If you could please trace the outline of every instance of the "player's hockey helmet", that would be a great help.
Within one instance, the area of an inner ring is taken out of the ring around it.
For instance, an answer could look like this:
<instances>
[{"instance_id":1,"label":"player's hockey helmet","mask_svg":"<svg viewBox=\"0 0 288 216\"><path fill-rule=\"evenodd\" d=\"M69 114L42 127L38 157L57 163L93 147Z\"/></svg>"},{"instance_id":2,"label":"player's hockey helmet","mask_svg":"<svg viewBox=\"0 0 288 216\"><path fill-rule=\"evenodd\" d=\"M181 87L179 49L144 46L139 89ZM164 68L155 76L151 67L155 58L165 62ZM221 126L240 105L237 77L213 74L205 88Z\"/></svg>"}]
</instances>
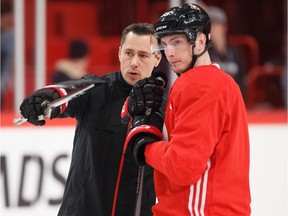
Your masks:
<instances>
[{"instance_id":1,"label":"player's hockey helmet","mask_svg":"<svg viewBox=\"0 0 288 216\"><path fill-rule=\"evenodd\" d=\"M157 37L160 39L165 36L178 34L182 34L182 33L186 35L189 41L195 41L197 36L197 32L201 32L205 34L207 39L207 44L210 40L211 21L209 16L206 11L199 6L195 4L189 3L184 5L180 7L172 7L168 12L164 13L154 25L156 32Z\"/></svg>"}]
</instances>

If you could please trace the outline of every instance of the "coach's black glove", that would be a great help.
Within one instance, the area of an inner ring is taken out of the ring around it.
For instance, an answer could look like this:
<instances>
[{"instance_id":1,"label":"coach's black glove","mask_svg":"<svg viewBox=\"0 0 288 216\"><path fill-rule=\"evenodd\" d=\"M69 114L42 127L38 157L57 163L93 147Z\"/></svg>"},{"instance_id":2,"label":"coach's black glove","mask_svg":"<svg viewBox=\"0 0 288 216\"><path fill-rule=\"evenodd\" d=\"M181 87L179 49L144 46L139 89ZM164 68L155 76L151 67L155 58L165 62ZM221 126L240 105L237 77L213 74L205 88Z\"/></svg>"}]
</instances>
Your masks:
<instances>
[{"instance_id":1,"label":"coach's black glove","mask_svg":"<svg viewBox=\"0 0 288 216\"><path fill-rule=\"evenodd\" d=\"M139 81L136 84L133 88L129 96L127 101L126 106L128 106L128 112L132 119L126 139L124 147L125 152L132 152L137 163L141 166L146 164L144 154L146 145L160 140L162 139L163 115L161 114L160 109L163 99L163 82L153 77L149 77Z\"/></svg>"},{"instance_id":2,"label":"coach's black glove","mask_svg":"<svg viewBox=\"0 0 288 216\"><path fill-rule=\"evenodd\" d=\"M44 115L44 112L47 107L44 101L48 101L50 102L55 100L61 96L59 94L55 89L51 88L45 88L38 90L31 94L25 98L20 106L21 115L25 118L27 118L27 121L34 125L41 126L45 124L45 120L40 120L39 121L38 116ZM49 119L56 118L60 113L60 107L55 107L57 108L52 109L51 115L46 117L51 118Z\"/></svg>"}]
</instances>

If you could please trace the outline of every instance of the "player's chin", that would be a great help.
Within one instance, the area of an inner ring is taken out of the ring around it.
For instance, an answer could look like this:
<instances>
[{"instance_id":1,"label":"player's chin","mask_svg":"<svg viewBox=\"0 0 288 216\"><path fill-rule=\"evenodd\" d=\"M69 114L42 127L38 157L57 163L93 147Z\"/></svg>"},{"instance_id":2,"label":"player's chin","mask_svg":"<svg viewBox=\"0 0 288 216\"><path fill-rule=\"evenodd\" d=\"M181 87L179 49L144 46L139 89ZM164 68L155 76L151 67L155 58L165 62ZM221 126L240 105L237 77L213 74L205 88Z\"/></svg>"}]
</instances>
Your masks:
<instances>
[{"instance_id":1,"label":"player's chin","mask_svg":"<svg viewBox=\"0 0 288 216\"><path fill-rule=\"evenodd\" d=\"M177 66L173 65L171 65L172 69L174 72L179 73L179 68Z\"/></svg>"},{"instance_id":2,"label":"player's chin","mask_svg":"<svg viewBox=\"0 0 288 216\"><path fill-rule=\"evenodd\" d=\"M180 65L172 65L172 69L175 73L180 74L186 71L187 69L184 68L179 66Z\"/></svg>"}]
</instances>

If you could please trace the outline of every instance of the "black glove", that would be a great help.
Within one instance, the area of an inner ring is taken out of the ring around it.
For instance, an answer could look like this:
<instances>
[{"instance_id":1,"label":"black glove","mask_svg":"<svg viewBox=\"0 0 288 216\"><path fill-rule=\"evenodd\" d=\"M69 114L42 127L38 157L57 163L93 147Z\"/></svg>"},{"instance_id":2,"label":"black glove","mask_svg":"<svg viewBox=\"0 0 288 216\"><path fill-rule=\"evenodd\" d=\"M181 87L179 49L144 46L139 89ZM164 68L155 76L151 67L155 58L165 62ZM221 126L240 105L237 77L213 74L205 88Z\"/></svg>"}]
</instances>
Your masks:
<instances>
[{"instance_id":1,"label":"black glove","mask_svg":"<svg viewBox=\"0 0 288 216\"><path fill-rule=\"evenodd\" d=\"M133 88L128 98L128 111L132 119L126 139L124 148L126 157L129 152L133 154L136 161L141 166L146 164L144 154L146 145L162 139L163 116L160 111L161 103L162 105L164 91L163 87L164 83L160 80L153 77L149 77L139 81L136 84Z\"/></svg>"},{"instance_id":2,"label":"black glove","mask_svg":"<svg viewBox=\"0 0 288 216\"><path fill-rule=\"evenodd\" d=\"M27 121L37 126L39 125L41 126L45 124L45 120L38 120L38 116L44 115L44 112L47 106L42 102L46 101L50 102L55 100L60 97L60 96L57 91L51 88L45 88L36 91L25 98L20 106L21 115L25 118L27 118ZM57 108L52 109L51 115L49 117L50 119L55 118L60 115L60 107L55 107Z\"/></svg>"},{"instance_id":3,"label":"black glove","mask_svg":"<svg viewBox=\"0 0 288 216\"><path fill-rule=\"evenodd\" d=\"M147 143L148 144L154 143L154 142L162 140L162 136L163 118L162 114L159 112L154 112L149 115L150 116L143 115L145 116L134 116L132 119L131 129L128 133L126 139L127 145L127 149L126 153L131 152L134 156L135 159L137 163L141 166L146 164L146 162L144 154Z\"/></svg>"},{"instance_id":4,"label":"black glove","mask_svg":"<svg viewBox=\"0 0 288 216\"><path fill-rule=\"evenodd\" d=\"M149 77L144 79L137 82L133 88L128 98L128 111L130 115L130 116L143 115L149 115L149 111L150 112L158 111L160 109L163 99L164 90L163 85L164 85L163 81L157 79L153 77Z\"/></svg>"}]
</instances>

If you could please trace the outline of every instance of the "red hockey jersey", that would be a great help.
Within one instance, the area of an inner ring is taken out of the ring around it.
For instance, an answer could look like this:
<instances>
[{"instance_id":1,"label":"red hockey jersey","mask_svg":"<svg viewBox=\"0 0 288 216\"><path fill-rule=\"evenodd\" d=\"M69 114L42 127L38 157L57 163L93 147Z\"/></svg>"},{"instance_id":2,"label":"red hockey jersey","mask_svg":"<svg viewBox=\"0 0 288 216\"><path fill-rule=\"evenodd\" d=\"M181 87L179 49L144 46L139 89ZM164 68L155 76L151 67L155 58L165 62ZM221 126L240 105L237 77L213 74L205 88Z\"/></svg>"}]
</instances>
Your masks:
<instances>
[{"instance_id":1,"label":"red hockey jersey","mask_svg":"<svg viewBox=\"0 0 288 216\"><path fill-rule=\"evenodd\" d=\"M249 167L249 141L248 128L244 103L238 86L233 79L214 65L207 65L191 69L180 76L172 86L166 109L165 122L168 134L168 141L162 141L147 145L145 153L147 163L156 169L154 174L156 193L159 202L153 207L154 216L184 216L188 215L199 216L245 216L250 215L250 208Z\"/></svg>"}]
</instances>

